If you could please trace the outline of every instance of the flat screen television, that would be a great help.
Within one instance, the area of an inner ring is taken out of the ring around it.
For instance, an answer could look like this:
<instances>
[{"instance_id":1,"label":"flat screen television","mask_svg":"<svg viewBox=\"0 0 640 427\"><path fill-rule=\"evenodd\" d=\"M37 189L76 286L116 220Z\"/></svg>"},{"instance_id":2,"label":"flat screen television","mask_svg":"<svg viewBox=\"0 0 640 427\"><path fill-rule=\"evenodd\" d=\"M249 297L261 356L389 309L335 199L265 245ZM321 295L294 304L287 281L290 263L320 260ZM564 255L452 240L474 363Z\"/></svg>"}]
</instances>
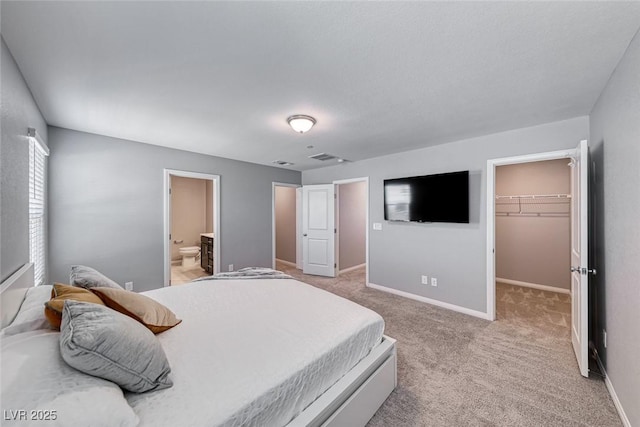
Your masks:
<instances>
[{"instance_id":1,"label":"flat screen television","mask_svg":"<svg viewBox=\"0 0 640 427\"><path fill-rule=\"evenodd\" d=\"M456 172L384 180L384 210L385 220L392 221L431 222L469 223L469 170Z\"/></svg>"}]
</instances>

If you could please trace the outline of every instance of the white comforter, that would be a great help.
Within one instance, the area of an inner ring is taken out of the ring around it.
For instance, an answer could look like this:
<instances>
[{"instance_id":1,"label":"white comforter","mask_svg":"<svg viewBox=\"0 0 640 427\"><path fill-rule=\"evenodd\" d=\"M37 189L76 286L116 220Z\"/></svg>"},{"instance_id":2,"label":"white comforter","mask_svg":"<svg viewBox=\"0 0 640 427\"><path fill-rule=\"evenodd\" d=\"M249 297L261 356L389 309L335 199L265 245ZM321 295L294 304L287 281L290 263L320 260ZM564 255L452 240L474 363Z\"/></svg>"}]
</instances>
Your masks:
<instances>
[{"instance_id":1,"label":"white comforter","mask_svg":"<svg viewBox=\"0 0 640 427\"><path fill-rule=\"evenodd\" d=\"M141 426L196 426L200 427L226 425L284 426L347 372L381 341L384 325L382 318L375 312L335 295L294 280L262 280L205 281L169 288L163 288L145 293L173 310L184 321L175 328L158 335L170 362L174 384L172 388L140 395L128 394L127 399L139 417Z\"/></svg>"}]
</instances>

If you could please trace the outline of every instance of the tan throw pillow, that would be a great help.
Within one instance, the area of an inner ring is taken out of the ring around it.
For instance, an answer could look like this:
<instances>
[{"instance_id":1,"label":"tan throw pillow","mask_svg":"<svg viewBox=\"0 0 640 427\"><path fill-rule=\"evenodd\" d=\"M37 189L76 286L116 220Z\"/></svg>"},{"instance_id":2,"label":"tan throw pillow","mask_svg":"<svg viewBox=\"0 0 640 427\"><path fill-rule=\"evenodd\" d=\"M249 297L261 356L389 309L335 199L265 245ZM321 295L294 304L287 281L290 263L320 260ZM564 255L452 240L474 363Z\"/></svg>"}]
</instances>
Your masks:
<instances>
[{"instance_id":1,"label":"tan throw pillow","mask_svg":"<svg viewBox=\"0 0 640 427\"><path fill-rule=\"evenodd\" d=\"M170 309L150 298L134 292L120 289L101 287L94 287L89 290L94 293L103 301L105 305L142 323L150 330L156 334L163 332L177 325L181 322Z\"/></svg>"},{"instance_id":2,"label":"tan throw pillow","mask_svg":"<svg viewBox=\"0 0 640 427\"><path fill-rule=\"evenodd\" d=\"M91 292L85 289L73 286L55 283L51 292L51 299L45 303L45 316L54 328L60 329L63 308L65 300L72 300L92 303L104 306L105 305L99 297Z\"/></svg>"}]
</instances>

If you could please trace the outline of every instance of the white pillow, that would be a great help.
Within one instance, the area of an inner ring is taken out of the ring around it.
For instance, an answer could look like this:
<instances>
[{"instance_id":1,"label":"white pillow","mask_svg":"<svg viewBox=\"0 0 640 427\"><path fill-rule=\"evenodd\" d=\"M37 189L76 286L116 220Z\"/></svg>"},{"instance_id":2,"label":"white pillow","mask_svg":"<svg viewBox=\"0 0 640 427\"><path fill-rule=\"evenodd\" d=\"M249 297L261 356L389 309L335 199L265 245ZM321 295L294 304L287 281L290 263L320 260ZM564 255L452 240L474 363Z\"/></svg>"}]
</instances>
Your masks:
<instances>
[{"instance_id":1,"label":"white pillow","mask_svg":"<svg viewBox=\"0 0 640 427\"><path fill-rule=\"evenodd\" d=\"M125 427L138 425L139 419L125 399L121 389L114 383L84 374L70 367L62 360L59 349L59 333L54 331L39 330L2 338L1 349L2 354L1 365L2 377L0 395L0 400L5 411L2 425L67 426L91 426L95 427L120 426ZM13 413L9 411L25 410L26 421L11 420Z\"/></svg>"},{"instance_id":2,"label":"white pillow","mask_svg":"<svg viewBox=\"0 0 640 427\"><path fill-rule=\"evenodd\" d=\"M47 320L44 314L44 304L51 299L52 285L39 285L41 286L32 287L28 289L24 300L14 320L6 327L2 331L4 336L42 329L51 329L51 325Z\"/></svg>"}]
</instances>

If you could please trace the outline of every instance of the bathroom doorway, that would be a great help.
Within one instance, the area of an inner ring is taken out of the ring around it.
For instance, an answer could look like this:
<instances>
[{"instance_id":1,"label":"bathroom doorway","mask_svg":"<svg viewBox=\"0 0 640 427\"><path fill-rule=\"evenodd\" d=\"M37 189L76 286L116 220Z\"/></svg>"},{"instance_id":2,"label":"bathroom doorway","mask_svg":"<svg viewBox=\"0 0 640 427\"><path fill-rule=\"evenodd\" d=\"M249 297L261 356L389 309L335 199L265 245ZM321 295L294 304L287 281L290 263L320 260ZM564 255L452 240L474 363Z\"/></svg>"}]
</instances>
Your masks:
<instances>
[{"instance_id":1,"label":"bathroom doorway","mask_svg":"<svg viewBox=\"0 0 640 427\"><path fill-rule=\"evenodd\" d=\"M185 171L165 170L165 196L164 200L165 216L164 222L165 240L164 250L165 274L165 286L180 285L201 277L209 276L219 271L219 211L219 176Z\"/></svg>"}]
</instances>

